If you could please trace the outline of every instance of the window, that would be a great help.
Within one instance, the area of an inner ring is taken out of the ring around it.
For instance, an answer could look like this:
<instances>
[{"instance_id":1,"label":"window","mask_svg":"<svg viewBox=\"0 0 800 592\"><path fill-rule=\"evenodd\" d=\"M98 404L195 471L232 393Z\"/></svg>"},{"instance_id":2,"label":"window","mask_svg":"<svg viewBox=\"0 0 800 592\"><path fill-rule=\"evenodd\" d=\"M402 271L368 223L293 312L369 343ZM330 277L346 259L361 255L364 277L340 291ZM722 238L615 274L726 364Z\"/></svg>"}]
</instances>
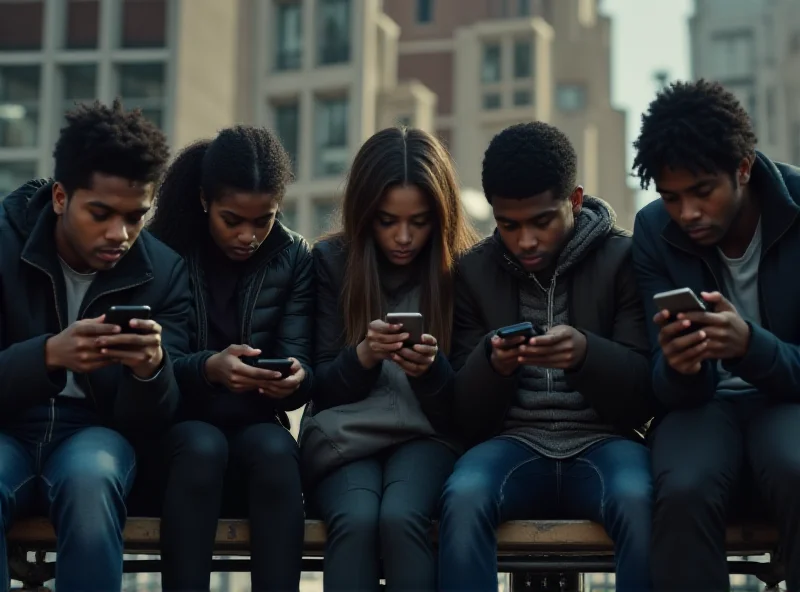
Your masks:
<instances>
[{"instance_id":1,"label":"window","mask_svg":"<svg viewBox=\"0 0 800 592\"><path fill-rule=\"evenodd\" d=\"M481 79L483 83L495 83L500 81L501 77L501 48L498 43L484 45L481 72Z\"/></svg>"},{"instance_id":2,"label":"window","mask_svg":"<svg viewBox=\"0 0 800 592\"><path fill-rule=\"evenodd\" d=\"M28 181L36 177L36 162L6 162L0 161L0 200L4 199L10 193Z\"/></svg>"},{"instance_id":3,"label":"window","mask_svg":"<svg viewBox=\"0 0 800 592\"><path fill-rule=\"evenodd\" d=\"M335 176L344 172L347 166L348 156L348 115L349 101L345 96L336 98L319 98L316 103L315 124L316 147L315 172L317 177Z\"/></svg>"},{"instance_id":4,"label":"window","mask_svg":"<svg viewBox=\"0 0 800 592\"><path fill-rule=\"evenodd\" d=\"M518 16L531 16L531 7L530 0L518 0L517 5L517 12Z\"/></svg>"},{"instance_id":5,"label":"window","mask_svg":"<svg viewBox=\"0 0 800 592\"><path fill-rule=\"evenodd\" d=\"M287 2L281 1L276 5L277 20L277 36L276 61L275 66L277 70L281 71L301 69L302 65L302 50L303 46L302 27L302 10L299 2Z\"/></svg>"},{"instance_id":6,"label":"window","mask_svg":"<svg viewBox=\"0 0 800 592\"><path fill-rule=\"evenodd\" d=\"M97 67L93 64L85 65L70 65L62 67L63 95L64 102L63 109L65 113L73 109L76 103L88 102L94 100L97 96Z\"/></svg>"},{"instance_id":7,"label":"window","mask_svg":"<svg viewBox=\"0 0 800 592\"><path fill-rule=\"evenodd\" d=\"M141 107L145 116L161 128L164 124L163 115L165 96L165 67L163 63L148 63L146 64L124 64L118 66L119 92L127 109Z\"/></svg>"},{"instance_id":8,"label":"window","mask_svg":"<svg viewBox=\"0 0 800 592\"><path fill-rule=\"evenodd\" d=\"M417 0L416 5L416 19L418 23L424 24L433 22L434 18L434 0Z\"/></svg>"},{"instance_id":9,"label":"window","mask_svg":"<svg viewBox=\"0 0 800 592\"><path fill-rule=\"evenodd\" d=\"M317 238L335 229L337 209L335 201L316 201L313 206L313 238Z\"/></svg>"},{"instance_id":10,"label":"window","mask_svg":"<svg viewBox=\"0 0 800 592\"><path fill-rule=\"evenodd\" d=\"M122 27L121 44L123 48L155 48L166 47L166 29L167 9L166 0L123 0L121 25Z\"/></svg>"},{"instance_id":11,"label":"window","mask_svg":"<svg viewBox=\"0 0 800 592\"><path fill-rule=\"evenodd\" d=\"M493 110L500 109L502 105L501 99L501 95L498 93L486 93L483 98L483 108L486 110Z\"/></svg>"},{"instance_id":12,"label":"window","mask_svg":"<svg viewBox=\"0 0 800 592\"><path fill-rule=\"evenodd\" d=\"M40 50L42 46L44 2L40 0L35 2L26 1L0 0L0 51L21 51Z\"/></svg>"},{"instance_id":13,"label":"window","mask_svg":"<svg viewBox=\"0 0 800 592\"><path fill-rule=\"evenodd\" d=\"M296 203L287 201L285 197L280 207L278 218L284 226L293 230L297 230L297 212Z\"/></svg>"},{"instance_id":14,"label":"window","mask_svg":"<svg viewBox=\"0 0 800 592\"><path fill-rule=\"evenodd\" d=\"M40 66L6 66L0 68L0 147L15 148L35 147L38 143L40 88Z\"/></svg>"},{"instance_id":15,"label":"window","mask_svg":"<svg viewBox=\"0 0 800 592\"><path fill-rule=\"evenodd\" d=\"M275 128L276 132L282 143L292 160L293 173L297 174L298 151L299 145L299 105L296 101L292 103L279 104L274 107Z\"/></svg>"},{"instance_id":16,"label":"window","mask_svg":"<svg viewBox=\"0 0 800 592\"><path fill-rule=\"evenodd\" d=\"M584 86L576 84L560 84L557 89L556 101L559 109L564 112L573 112L582 111L586 106L586 90Z\"/></svg>"},{"instance_id":17,"label":"window","mask_svg":"<svg viewBox=\"0 0 800 592\"><path fill-rule=\"evenodd\" d=\"M350 53L350 0L319 0L318 9L319 14L318 23L318 64L323 65L329 65L348 62Z\"/></svg>"},{"instance_id":18,"label":"window","mask_svg":"<svg viewBox=\"0 0 800 592\"><path fill-rule=\"evenodd\" d=\"M65 44L68 49L95 49L98 45L99 11L99 0L69 0L66 6L67 15L66 24Z\"/></svg>"},{"instance_id":19,"label":"window","mask_svg":"<svg viewBox=\"0 0 800 592\"><path fill-rule=\"evenodd\" d=\"M527 89L519 89L514 91L513 96L513 105L519 107L528 106L533 103L533 96L531 90Z\"/></svg>"},{"instance_id":20,"label":"window","mask_svg":"<svg viewBox=\"0 0 800 592\"><path fill-rule=\"evenodd\" d=\"M712 38L712 56L718 73L718 78L722 81L738 80L755 76L755 45L753 32L749 30L735 30L715 34Z\"/></svg>"},{"instance_id":21,"label":"window","mask_svg":"<svg viewBox=\"0 0 800 592\"><path fill-rule=\"evenodd\" d=\"M518 79L523 78L528 78L532 76L533 68L533 47L531 41L516 41L514 45L514 77Z\"/></svg>"}]
</instances>

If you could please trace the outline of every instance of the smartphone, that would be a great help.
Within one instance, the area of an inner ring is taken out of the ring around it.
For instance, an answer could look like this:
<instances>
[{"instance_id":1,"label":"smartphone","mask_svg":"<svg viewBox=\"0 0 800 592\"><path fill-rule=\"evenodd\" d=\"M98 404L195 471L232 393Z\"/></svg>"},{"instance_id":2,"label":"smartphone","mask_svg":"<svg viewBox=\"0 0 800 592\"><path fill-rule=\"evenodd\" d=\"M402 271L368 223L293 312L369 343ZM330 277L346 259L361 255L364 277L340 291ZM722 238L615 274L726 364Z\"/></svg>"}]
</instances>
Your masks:
<instances>
[{"instance_id":1,"label":"smartphone","mask_svg":"<svg viewBox=\"0 0 800 592\"><path fill-rule=\"evenodd\" d=\"M708 310L706 304L693 292L691 288L687 287L659 293L653 296L654 303L658 311L668 310L673 317L679 313L694 312L704 312Z\"/></svg>"},{"instance_id":2,"label":"smartphone","mask_svg":"<svg viewBox=\"0 0 800 592\"><path fill-rule=\"evenodd\" d=\"M242 360L245 364L261 369L279 372L281 379L286 378L291 375L292 360L286 359L257 359L250 357L243 357Z\"/></svg>"},{"instance_id":3,"label":"smartphone","mask_svg":"<svg viewBox=\"0 0 800 592\"><path fill-rule=\"evenodd\" d=\"M405 347L411 347L422 342L422 337L424 330L423 315L420 313L414 313L409 312L405 313L388 313L385 318L385 321L390 324L403 324L401 331L411 334L404 344Z\"/></svg>"},{"instance_id":4,"label":"smartphone","mask_svg":"<svg viewBox=\"0 0 800 592\"><path fill-rule=\"evenodd\" d=\"M512 339L516 337L524 337L528 339L545 334L545 331L539 326L529 322L523 322L501 328L496 331L497 336L503 339Z\"/></svg>"},{"instance_id":5,"label":"smartphone","mask_svg":"<svg viewBox=\"0 0 800 592\"><path fill-rule=\"evenodd\" d=\"M133 319L150 320L151 316L151 307L144 305L142 306L113 306L108 309L105 315L105 323L120 326L123 333L136 333L140 331L130 327L130 321Z\"/></svg>"}]
</instances>

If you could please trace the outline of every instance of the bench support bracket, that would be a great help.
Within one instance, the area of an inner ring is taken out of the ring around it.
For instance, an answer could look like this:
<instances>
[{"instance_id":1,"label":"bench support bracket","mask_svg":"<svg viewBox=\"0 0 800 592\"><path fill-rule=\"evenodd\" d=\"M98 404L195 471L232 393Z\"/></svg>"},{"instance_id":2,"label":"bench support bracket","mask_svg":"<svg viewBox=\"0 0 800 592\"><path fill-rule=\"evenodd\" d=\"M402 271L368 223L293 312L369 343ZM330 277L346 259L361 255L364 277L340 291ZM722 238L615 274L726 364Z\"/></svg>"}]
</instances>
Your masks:
<instances>
[{"instance_id":1,"label":"bench support bracket","mask_svg":"<svg viewBox=\"0 0 800 592\"><path fill-rule=\"evenodd\" d=\"M510 574L511 583L510 588L512 592L583 592L583 578L581 574L577 573L539 573L522 572Z\"/></svg>"}]
</instances>

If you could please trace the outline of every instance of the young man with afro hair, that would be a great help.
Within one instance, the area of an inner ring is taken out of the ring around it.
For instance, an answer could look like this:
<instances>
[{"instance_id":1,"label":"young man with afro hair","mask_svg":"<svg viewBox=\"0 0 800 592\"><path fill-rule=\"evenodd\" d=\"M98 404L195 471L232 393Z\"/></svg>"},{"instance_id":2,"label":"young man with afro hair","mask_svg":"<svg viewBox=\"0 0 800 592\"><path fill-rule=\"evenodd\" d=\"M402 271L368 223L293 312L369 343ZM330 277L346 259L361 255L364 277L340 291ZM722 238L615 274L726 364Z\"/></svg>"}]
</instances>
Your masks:
<instances>
[{"instance_id":1,"label":"young man with afro hair","mask_svg":"<svg viewBox=\"0 0 800 592\"><path fill-rule=\"evenodd\" d=\"M440 527L440 590L497 590L496 528L507 520L556 517L593 520L603 524L615 544L619 592L650 590L651 477L649 453L637 431L650 419L650 368L644 314L637 291L630 258L630 234L616 227L614 213L606 202L585 194L577 179L577 154L565 134L548 124L538 122L509 126L491 141L483 161L483 187L497 223L497 231L464 255L458 266L452 364L456 371L454 411L455 430L472 448L459 460L443 491ZM541 329L542 335L502 339L496 333L499 328L526 321Z\"/></svg>"},{"instance_id":2,"label":"young man with afro hair","mask_svg":"<svg viewBox=\"0 0 800 592\"><path fill-rule=\"evenodd\" d=\"M168 160L167 138L138 111L125 112L119 103L107 106L98 103L80 107L69 113L54 150L55 178L30 181L4 199L0 211L0 499L4 528L26 512L42 512L51 519L58 536L56 582L59 591L104 592L121 589L125 500L137 471L133 447L119 430L153 429L169 422L180 398L169 354L188 351L186 321L191 307L186 269L178 255L141 229L152 203L154 186ZM132 320L126 328L109 323L105 316L111 306L142 305L150 306L153 318ZM9 582L5 536L0 534L0 581L5 589Z\"/></svg>"},{"instance_id":3,"label":"young man with afro hair","mask_svg":"<svg viewBox=\"0 0 800 592\"><path fill-rule=\"evenodd\" d=\"M654 353L653 380L658 409L651 442L655 487L653 565L654 583L657 590L729 590L725 545L726 524L736 507L765 505L780 517L789 589L800 590L800 308L797 304L800 299L800 169L773 161L756 149L756 138L749 116L734 95L717 83L702 81L675 83L658 94L644 115L634 165L644 189L653 181L662 198L648 205L637 214L634 236L634 261ZM706 313L656 309L653 298L656 293L689 287L705 303ZM731 504L737 497L746 504Z\"/></svg>"}]
</instances>

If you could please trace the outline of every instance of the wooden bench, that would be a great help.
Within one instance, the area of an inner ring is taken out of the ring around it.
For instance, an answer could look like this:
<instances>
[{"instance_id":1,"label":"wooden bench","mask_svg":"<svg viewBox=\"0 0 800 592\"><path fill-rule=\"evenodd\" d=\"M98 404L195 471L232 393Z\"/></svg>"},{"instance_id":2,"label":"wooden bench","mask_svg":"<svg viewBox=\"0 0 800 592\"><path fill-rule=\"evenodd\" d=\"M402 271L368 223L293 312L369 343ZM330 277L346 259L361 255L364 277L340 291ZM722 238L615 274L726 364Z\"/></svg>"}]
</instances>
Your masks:
<instances>
[{"instance_id":1,"label":"wooden bench","mask_svg":"<svg viewBox=\"0 0 800 592\"><path fill-rule=\"evenodd\" d=\"M512 574L512 585L515 590L530 589L532 583L540 590L550 589L543 581L547 578L558 585L555 589L567 591L579 589L578 576L583 573L609 573L614 571L612 543L601 526L587 521L518 521L505 524L498 530L498 559L500 572ZM11 577L23 582L23 590L38 590L54 576L54 563L45 561L45 552L55 551L55 534L47 519L32 519L15 524L8 535ZM776 558L777 532L772 528L760 524L729 527L727 535L728 552L732 556L750 556L770 554L770 562L729 561L731 573L755 575L771 589L784 579L782 567ZM129 518L124 533L126 554L158 555L161 522L155 518ZM246 520L220 520L217 531L215 555L232 556L247 556L249 552L249 528ZM321 571L326 534L324 524L318 521L306 521L305 536L304 571ZM160 560L132 559L125 561L124 569L126 573L160 572ZM215 571L249 571L249 559L219 559L214 562ZM35 560L28 561L28 552L35 552ZM436 540L435 528L432 536Z\"/></svg>"}]
</instances>

